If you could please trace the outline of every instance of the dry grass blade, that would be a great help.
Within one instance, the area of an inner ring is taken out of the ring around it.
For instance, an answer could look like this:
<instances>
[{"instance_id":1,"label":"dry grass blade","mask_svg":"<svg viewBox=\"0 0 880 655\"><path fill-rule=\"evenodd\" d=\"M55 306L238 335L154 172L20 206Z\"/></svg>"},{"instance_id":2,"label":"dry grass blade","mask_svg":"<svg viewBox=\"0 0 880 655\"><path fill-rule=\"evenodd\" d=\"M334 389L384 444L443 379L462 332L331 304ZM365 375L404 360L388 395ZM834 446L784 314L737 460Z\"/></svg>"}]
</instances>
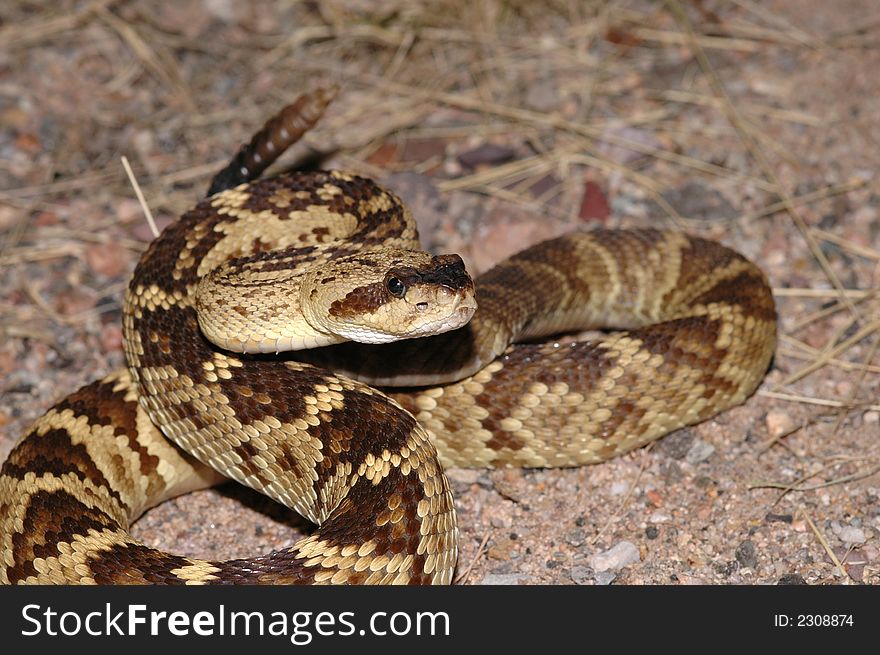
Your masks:
<instances>
[{"instance_id":1,"label":"dry grass blade","mask_svg":"<svg viewBox=\"0 0 880 655\"><path fill-rule=\"evenodd\" d=\"M8 23L0 32L0 42L8 49L31 46L63 32L77 29L92 19L96 12L106 9L117 1L115 0L95 0L84 7L71 13L54 16L48 18L42 15L35 19L24 24Z\"/></svg>"},{"instance_id":2,"label":"dry grass blade","mask_svg":"<svg viewBox=\"0 0 880 655\"><path fill-rule=\"evenodd\" d=\"M196 106L186 85L177 70L172 57L166 54L159 52L145 41L133 26L119 18L103 6L95 10L100 18L126 41L134 53L146 68L175 92L178 98L188 112L196 112Z\"/></svg>"},{"instance_id":3,"label":"dry grass blade","mask_svg":"<svg viewBox=\"0 0 880 655\"><path fill-rule=\"evenodd\" d=\"M770 439L759 448L759 452L762 453L766 452L776 444L781 442L788 437L793 435L811 425L819 418L817 416L800 423L778 435Z\"/></svg>"},{"instance_id":4,"label":"dry grass blade","mask_svg":"<svg viewBox=\"0 0 880 655\"><path fill-rule=\"evenodd\" d=\"M122 156L121 161L130 182L134 190L146 219L149 227L154 238L159 237L159 231L157 225L146 201L143 193L132 170L127 157Z\"/></svg>"},{"instance_id":5,"label":"dry grass blade","mask_svg":"<svg viewBox=\"0 0 880 655\"><path fill-rule=\"evenodd\" d=\"M501 165L479 171L473 174L439 182L438 189L444 192L456 190L485 188L489 184L500 181L510 182L525 177L543 173L553 169L559 160L574 152L564 150L557 150L547 155L541 155L517 160Z\"/></svg>"},{"instance_id":6,"label":"dry grass blade","mask_svg":"<svg viewBox=\"0 0 880 655\"><path fill-rule=\"evenodd\" d=\"M802 349L798 350L781 347L777 348L778 355L789 357L803 361L812 361L818 356L819 351L811 348L799 341L790 338L790 341L795 343ZM865 371L873 373L880 373L880 366L847 361L834 358L827 359L827 365L846 371ZM789 340L784 334L781 339Z\"/></svg>"},{"instance_id":7,"label":"dry grass blade","mask_svg":"<svg viewBox=\"0 0 880 655\"><path fill-rule=\"evenodd\" d=\"M777 504L788 494L793 491L800 490L803 483L821 474L837 465L837 462L832 462L823 465L812 471L803 475L792 482L783 482L761 481L752 482L748 486L749 489L759 489L763 488L778 489L782 490L782 492L773 503L773 506Z\"/></svg>"},{"instance_id":8,"label":"dry grass blade","mask_svg":"<svg viewBox=\"0 0 880 655\"><path fill-rule=\"evenodd\" d=\"M7 250L0 258L0 266L11 266L21 264L28 262L35 262L46 261L66 256L75 257L80 257L82 250L81 245L67 241L58 245L50 246L43 245L39 247L28 246Z\"/></svg>"},{"instance_id":9,"label":"dry grass blade","mask_svg":"<svg viewBox=\"0 0 880 655\"><path fill-rule=\"evenodd\" d=\"M813 471L804 475L792 482L775 482L769 481L753 482L749 484L749 489L766 488L783 490L782 494L774 502L775 506L784 496L793 491L800 492L813 491L870 477L880 471L880 465L873 465L865 469L837 478L812 485L804 485L803 483L827 471L846 464L873 459L872 457L863 456L858 458L846 457L837 457Z\"/></svg>"},{"instance_id":10,"label":"dry grass blade","mask_svg":"<svg viewBox=\"0 0 880 655\"><path fill-rule=\"evenodd\" d=\"M832 304L808 315L800 319L789 327L789 334L793 334L814 323L835 314L847 309L838 299ZM852 299L854 303L858 305L874 298L880 297L880 289L874 290L862 297Z\"/></svg>"},{"instance_id":11,"label":"dry grass blade","mask_svg":"<svg viewBox=\"0 0 880 655\"><path fill-rule=\"evenodd\" d=\"M453 584L458 585L462 585L466 583L475 565L484 552L485 552L486 546L493 533L491 530L485 534L478 547L468 567L454 580Z\"/></svg>"},{"instance_id":12,"label":"dry grass blade","mask_svg":"<svg viewBox=\"0 0 880 655\"><path fill-rule=\"evenodd\" d=\"M847 193L855 190L864 187L867 182L864 178L859 177L842 184L825 187L812 192L790 198L791 202L797 206L801 206L841 194ZM779 201L768 205L761 209L745 215L744 220L748 221L767 216L786 209L787 207L785 201ZM812 228L815 234L817 228Z\"/></svg>"},{"instance_id":13,"label":"dry grass blade","mask_svg":"<svg viewBox=\"0 0 880 655\"><path fill-rule=\"evenodd\" d=\"M846 289L838 290L807 288L773 288L773 295L779 297L826 298L842 298L862 300L873 298L877 296L880 290L868 289L864 290L860 289Z\"/></svg>"},{"instance_id":14,"label":"dry grass blade","mask_svg":"<svg viewBox=\"0 0 880 655\"><path fill-rule=\"evenodd\" d=\"M804 518L819 541L826 553L837 568L841 575L850 580L849 575L831 548L827 540L824 536L818 529L815 524L804 509L799 509L800 513Z\"/></svg>"},{"instance_id":15,"label":"dry grass blade","mask_svg":"<svg viewBox=\"0 0 880 655\"><path fill-rule=\"evenodd\" d=\"M0 192L0 201L4 201L4 197L17 198L43 197L51 195L98 187L119 178L118 170L112 170L108 169L70 179L38 185L21 187L14 189L5 189Z\"/></svg>"},{"instance_id":16,"label":"dry grass blade","mask_svg":"<svg viewBox=\"0 0 880 655\"><path fill-rule=\"evenodd\" d=\"M839 236L819 228L811 228L811 232L820 239L833 243L852 253L869 259L880 260L880 251L858 244Z\"/></svg>"},{"instance_id":17,"label":"dry grass blade","mask_svg":"<svg viewBox=\"0 0 880 655\"><path fill-rule=\"evenodd\" d=\"M802 492L813 491L837 485L844 484L871 477L880 472L880 465L863 470L819 484L806 486L800 486L792 490Z\"/></svg>"},{"instance_id":18,"label":"dry grass blade","mask_svg":"<svg viewBox=\"0 0 880 655\"><path fill-rule=\"evenodd\" d=\"M729 50L754 53L760 51L763 46L761 41L727 37L700 36L696 39L702 47L720 50ZM667 45L685 45L689 43L688 35L680 32L665 31L646 27L632 27L631 32L635 38L650 42L655 42Z\"/></svg>"},{"instance_id":19,"label":"dry grass blade","mask_svg":"<svg viewBox=\"0 0 880 655\"><path fill-rule=\"evenodd\" d=\"M659 195L666 189L650 177L622 164L609 160L596 157L583 153L578 153L569 157L568 161L573 164L580 164L596 168L604 171L607 173L618 173L631 180L653 194Z\"/></svg>"},{"instance_id":20,"label":"dry grass blade","mask_svg":"<svg viewBox=\"0 0 880 655\"><path fill-rule=\"evenodd\" d=\"M799 380L813 372L825 366L830 359L839 355L855 344L875 333L880 327L880 321L874 321L860 329L849 338L833 347L823 350L816 360L804 367L786 377L783 381L775 385L773 390L777 391ZM828 344L834 343L833 338Z\"/></svg>"},{"instance_id":21,"label":"dry grass blade","mask_svg":"<svg viewBox=\"0 0 880 655\"><path fill-rule=\"evenodd\" d=\"M848 406L845 401L836 399L816 398L802 395L771 391L759 390L756 395L773 399L834 408L849 407L851 410L857 408L876 411L880 410L880 404L860 404L853 406Z\"/></svg>"},{"instance_id":22,"label":"dry grass blade","mask_svg":"<svg viewBox=\"0 0 880 655\"><path fill-rule=\"evenodd\" d=\"M752 0L732 0L733 3L744 8L765 21L776 25L782 29L787 36L794 40L814 49L821 49L826 47L826 44L817 36L807 31L800 27L794 25L783 17L776 13L771 11L761 4Z\"/></svg>"},{"instance_id":23,"label":"dry grass blade","mask_svg":"<svg viewBox=\"0 0 880 655\"><path fill-rule=\"evenodd\" d=\"M854 405L858 394L861 389L870 366L880 344L880 339L875 336L863 362L863 367L859 372L850 394L846 401L848 405ZM836 435L842 425L844 419L849 412L843 407L838 415L832 434Z\"/></svg>"},{"instance_id":24,"label":"dry grass blade","mask_svg":"<svg viewBox=\"0 0 880 655\"><path fill-rule=\"evenodd\" d=\"M744 110L757 116L764 116L808 126L820 126L826 123L824 119L794 110L785 110L749 103L744 104ZM668 101L694 104L720 108L723 102L717 98L679 90L670 89L656 95Z\"/></svg>"},{"instance_id":25,"label":"dry grass blade","mask_svg":"<svg viewBox=\"0 0 880 655\"><path fill-rule=\"evenodd\" d=\"M650 460L648 455L656 442L652 442L645 447L640 453L641 459L641 463L638 471L627 491L616 510L590 540L591 545L597 543L604 533L610 528L612 524L618 520L622 514L624 509L630 501L633 494L647 467Z\"/></svg>"},{"instance_id":26,"label":"dry grass blade","mask_svg":"<svg viewBox=\"0 0 880 655\"><path fill-rule=\"evenodd\" d=\"M877 45L877 38L874 32L880 29L880 15L874 15L861 18L851 27L835 31L830 34L827 41L830 46L838 48L855 47L862 47L875 48Z\"/></svg>"}]
</instances>

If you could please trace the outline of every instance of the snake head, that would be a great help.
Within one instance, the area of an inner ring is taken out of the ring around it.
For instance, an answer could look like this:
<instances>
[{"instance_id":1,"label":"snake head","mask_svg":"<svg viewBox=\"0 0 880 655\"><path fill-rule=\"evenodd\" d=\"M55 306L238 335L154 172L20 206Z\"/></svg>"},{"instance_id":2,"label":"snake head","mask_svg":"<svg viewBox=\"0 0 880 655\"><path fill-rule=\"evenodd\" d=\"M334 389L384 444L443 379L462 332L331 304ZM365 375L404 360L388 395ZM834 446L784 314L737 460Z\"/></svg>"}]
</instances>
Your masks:
<instances>
[{"instance_id":1,"label":"snake head","mask_svg":"<svg viewBox=\"0 0 880 655\"><path fill-rule=\"evenodd\" d=\"M395 250L380 253L369 252L338 259L332 264L347 274L314 277L316 283L329 280L322 288L302 289L309 303L323 298L322 307L316 311L308 310L303 313L311 320L313 316L325 317L318 328L350 340L365 343L385 343L398 340L437 334L462 327L470 320L476 310L474 284L459 255L434 255L416 251Z\"/></svg>"}]
</instances>

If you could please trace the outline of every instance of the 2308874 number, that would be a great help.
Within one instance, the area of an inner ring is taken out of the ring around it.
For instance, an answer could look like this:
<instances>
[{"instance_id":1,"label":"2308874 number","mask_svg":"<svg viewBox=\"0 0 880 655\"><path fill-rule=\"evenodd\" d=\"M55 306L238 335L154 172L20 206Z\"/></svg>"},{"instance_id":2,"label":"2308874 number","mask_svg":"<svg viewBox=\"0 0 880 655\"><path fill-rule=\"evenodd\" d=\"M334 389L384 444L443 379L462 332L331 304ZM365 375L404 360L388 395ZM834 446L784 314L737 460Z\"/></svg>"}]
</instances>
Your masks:
<instances>
[{"instance_id":1,"label":"2308874 number","mask_svg":"<svg viewBox=\"0 0 880 655\"><path fill-rule=\"evenodd\" d=\"M822 627L853 626L853 619L852 615L842 614L806 614L797 616L796 625L800 627Z\"/></svg>"}]
</instances>

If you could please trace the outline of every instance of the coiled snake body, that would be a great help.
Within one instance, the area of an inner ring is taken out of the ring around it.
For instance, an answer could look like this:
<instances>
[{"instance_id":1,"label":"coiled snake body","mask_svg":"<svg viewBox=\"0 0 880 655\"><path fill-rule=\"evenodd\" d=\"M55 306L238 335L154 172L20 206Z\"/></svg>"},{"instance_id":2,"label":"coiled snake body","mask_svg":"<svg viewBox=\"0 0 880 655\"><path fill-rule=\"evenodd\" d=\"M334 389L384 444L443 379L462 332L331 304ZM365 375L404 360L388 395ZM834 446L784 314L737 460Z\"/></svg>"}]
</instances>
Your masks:
<instances>
[{"instance_id":1,"label":"coiled snake body","mask_svg":"<svg viewBox=\"0 0 880 655\"><path fill-rule=\"evenodd\" d=\"M769 363L775 343L775 307L763 273L742 256L718 244L668 230L600 230L572 234L531 247L475 280L477 311L468 324L435 336L381 345L348 344L278 355L251 336L229 338L221 349L204 338L197 314L198 289L210 270L235 257L243 272L236 291L248 298L250 278L267 278L321 257L336 261L381 259L382 244L417 244L414 222L395 197L365 179L341 173L295 173L247 183L261 172L260 162L295 140L322 112L326 97L309 95L252 143L214 183L221 188L163 232L142 257L125 296L124 331L128 369L78 390L44 414L15 447L0 471L0 582L13 583L450 583L457 556L457 521L443 466L571 466L602 461L740 403L757 387ZM286 549L250 559L210 562L163 553L136 542L126 529L143 511L169 497L213 484L229 476L291 507L319 525L314 533ZM393 260L375 282L360 284L324 307L329 314L378 314L399 290L433 282L417 311L433 310L436 292L464 294L451 310L461 323L473 312L470 282L456 258L426 256L421 268ZM591 342L535 344L538 337L596 326L617 330ZM219 308L249 319L258 312L248 301L223 298ZM342 274L312 276L316 296ZM300 339L268 328L270 342ZM370 385L409 387L385 394ZM241 354L251 345L270 354ZM323 366L338 362L336 374Z\"/></svg>"}]
</instances>

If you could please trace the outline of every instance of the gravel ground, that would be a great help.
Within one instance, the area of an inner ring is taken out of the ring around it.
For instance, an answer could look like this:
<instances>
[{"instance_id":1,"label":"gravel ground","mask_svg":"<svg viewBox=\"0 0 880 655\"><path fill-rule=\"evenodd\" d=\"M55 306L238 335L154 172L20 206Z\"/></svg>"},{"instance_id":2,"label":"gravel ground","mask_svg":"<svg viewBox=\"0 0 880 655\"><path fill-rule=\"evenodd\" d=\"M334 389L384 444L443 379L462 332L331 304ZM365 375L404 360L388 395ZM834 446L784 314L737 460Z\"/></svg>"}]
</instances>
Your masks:
<instances>
[{"instance_id":1,"label":"gravel ground","mask_svg":"<svg viewBox=\"0 0 880 655\"><path fill-rule=\"evenodd\" d=\"M426 247L461 253L474 273L537 240L581 226L677 225L740 250L765 268L775 289L780 317L780 348L764 385L745 405L612 462L569 470L450 470L462 532L458 579L467 584L870 584L880 582L880 421L877 298L880 276L880 221L877 208L880 126L877 106L880 15L871 0L828 3L811 0L688 4L688 24L657 4L636 2L410 2L234 3L223 0L187 0L178 3L59 1L43 14L31 2L6 2L0 19L0 245L0 461L29 423L63 395L121 365L120 306L124 285L150 234L118 158L127 155L160 225L166 225L202 195L209 178L262 121L303 89L330 78L343 89L326 119L285 162L313 160L371 175L401 194L418 218ZM236 557L282 547L310 527L295 515L242 488L229 485L171 501L151 511L134 526L138 537L161 548L204 557Z\"/></svg>"}]
</instances>

